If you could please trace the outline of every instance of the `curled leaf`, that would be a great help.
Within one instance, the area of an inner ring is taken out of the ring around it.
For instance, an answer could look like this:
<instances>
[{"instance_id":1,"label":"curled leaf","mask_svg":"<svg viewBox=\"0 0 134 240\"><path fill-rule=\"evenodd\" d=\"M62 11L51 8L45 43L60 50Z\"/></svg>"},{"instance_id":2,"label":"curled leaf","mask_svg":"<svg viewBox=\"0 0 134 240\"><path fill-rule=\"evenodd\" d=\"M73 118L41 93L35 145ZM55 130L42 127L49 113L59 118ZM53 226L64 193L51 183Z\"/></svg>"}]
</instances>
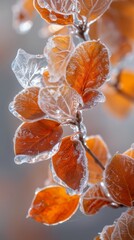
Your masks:
<instances>
[{"instance_id":1,"label":"curled leaf","mask_svg":"<svg viewBox=\"0 0 134 240\"><path fill-rule=\"evenodd\" d=\"M44 117L45 115L45 113L39 108L38 104L38 100L39 88L35 87L32 87L25 89L22 91L17 95L15 97L13 101L14 102L11 102L9 106L9 110L17 117L23 121L33 121L38 120Z\"/></svg>"},{"instance_id":2,"label":"curled leaf","mask_svg":"<svg viewBox=\"0 0 134 240\"><path fill-rule=\"evenodd\" d=\"M18 165L25 162L32 163L48 159L58 151L59 143L60 142L63 130L58 122L52 120L44 119L45 120L40 120L36 122L30 123L23 123L17 130L15 134L14 141L14 149L16 157L15 156L15 161Z\"/></svg>"},{"instance_id":3,"label":"curled leaf","mask_svg":"<svg viewBox=\"0 0 134 240\"><path fill-rule=\"evenodd\" d=\"M64 123L66 123L72 120L75 120L76 118L76 114L79 106L82 105L82 100L78 93L73 89L66 85L63 85L59 87L50 86L52 87L46 87L41 89L39 95L39 105L43 112L47 114L50 117L56 119L61 122Z\"/></svg>"},{"instance_id":4,"label":"curled leaf","mask_svg":"<svg viewBox=\"0 0 134 240\"><path fill-rule=\"evenodd\" d=\"M104 174L104 179L105 185L107 189L111 196L117 203L122 204L129 207L133 206L134 196L134 183L133 185L134 179L134 159L127 156L128 155L122 154L116 154L106 167Z\"/></svg>"},{"instance_id":5,"label":"curled leaf","mask_svg":"<svg viewBox=\"0 0 134 240\"><path fill-rule=\"evenodd\" d=\"M44 55L46 56L48 63L48 70L51 77L52 75L54 83L57 79L58 81L60 77L65 75L66 67L68 63L71 54L74 49L74 45L71 36L67 35L57 35L59 36L54 36L50 38L49 39L44 50ZM51 80L52 82L52 79Z\"/></svg>"},{"instance_id":6,"label":"curled leaf","mask_svg":"<svg viewBox=\"0 0 134 240\"><path fill-rule=\"evenodd\" d=\"M46 64L46 60L44 56L42 55L32 55L25 52L24 50L20 49L19 49L15 58L12 64L12 70L14 73L17 79L23 88L25 88L31 86L35 86L40 87L42 86L41 82L42 76L42 74L45 68Z\"/></svg>"},{"instance_id":7,"label":"curled leaf","mask_svg":"<svg viewBox=\"0 0 134 240\"><path fill-rule=\"evenodd\" d=\"M91 136L87 138L86 139L86 144L87 146L101 162L103 165L104 167L109 159L110 155L110 154L107 146L103 139L98 135L94 136ZM86 154L88 161L89 178L88 181L90 183L96 183L101 181L102 179L103 172L101 168L96 164L94 160L89 153L86 152Z\"/></svg>"},{"instance_id":8,"label":"curled leaf","mask_svg":"<svg viewBox=\"0 0 134 240\"><path fill-rule=\"evenodd\" d=\"M36 194L34 198L31 206L29 210L28 216L31 217L38 222L40 222L46 225L53 225L61 223L69 219L76 211L78 207L79 201L79 197L78 195L70 196L67 194L65 188L64 188L60 186L49 186L36 192Z\"/></svg>"},{"instance_id":9,"label":"curled leaf","mask_svg":"<svg viewBox=\"0 0 134 240\"><path fill-rule=\"evenodd\" d=\"M70 194L80 194L83 190L87 183L88 172L86 166L87 166L87 162L85 154L85 151L80 141L78 140L74 140L69 136L64 138L63 138L58 152L52 158L52 164L51 168L53 173L54 180L61 184L67 188Z\"/></svg>"},{"instance_id":10,"label":"curled leaf","mask_svg":"<svg viewBox=\"0 0 134 240\"><path fill-rule=\"evenodd\" d=\"M44 20L45 20L49 23L52 23L62 25L72 25L73 23L73 16L71 15L65 15L58 13L55 12L50 10L45 7L43 8L39 5L38 0L33 0L34 6L35 8Z\"/></svg>"},{"instance_id":11,"label":"curled leaf","mask_svg":"<svg viewBox=\"0 0 134 240\"><path fill-rule=\"evenodd\" d=\"M88 91L93 90L98 88L105 82L108 77L109 69L109 59L108 52L106 48L101 42L97 41L89 41L78 45L73 53L67 66L66 78L69 85L77 91L82 97L86 104L88 101L87 95L85 99L85 93L86 95ZM90 100L90 96L89 94L89 98Z\"/></svg>"},{"instance_id":12,"label":"curled leaf","mask_svg":"<svg viewBox=\"0 0 134 240\"><path fill-rule=\"evenodd\" d=\"M100 183L93 185L90 187L88 189L82 196L81 201L81 210L84 214L91 215L96 214L102 207L106 206L111 205L112 202L110 198L106 195Z\"/></svg>"}]
</instances>

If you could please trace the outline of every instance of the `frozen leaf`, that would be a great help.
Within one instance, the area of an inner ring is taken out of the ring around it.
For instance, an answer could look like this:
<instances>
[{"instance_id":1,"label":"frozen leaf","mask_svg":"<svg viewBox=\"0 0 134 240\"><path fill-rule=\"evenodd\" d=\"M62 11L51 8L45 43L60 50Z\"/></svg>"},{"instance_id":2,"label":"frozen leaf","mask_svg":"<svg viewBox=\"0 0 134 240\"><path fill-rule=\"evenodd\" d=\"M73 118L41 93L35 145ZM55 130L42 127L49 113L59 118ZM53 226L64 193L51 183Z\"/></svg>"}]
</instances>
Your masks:
<instances>
[{"instance_id":1,"label":"frozen leaf","mask_svg":"<svg viewBox=\"0 0 134 240\"><path fill-rule=\"evenodd\" d=\"M101 162L103 165L104 166L105 166L110 157L110 154L108 148L106 144L103 140L99 135L95 135L97 136L91 136L87 138L86 139L86 144L87 146ZM102 176L103 172L101 168L96 164L94 160L89 153L86 153L86 154L88 161L89 178L88 181L90 183L96 183L101 181L102 180Z\"/></svg>"},{"instance_id":2,"label":"frozen leaf","mask_svg":"<svg viewBox=\"0 0 134 240\"><path fill-rule=\"evenodd\" d=\"M45 22L44 26L40 31L40 36L43 38L47 38L53 35L65 35L69 34L69 30L67 26L64 26L56 24L47 24L47 26Z\"/></svg>"},{"instance_id":3,"label":"frozen leaf","mask_svg":"<svg viewBox=\"0 0 134 240\"><path fill-rule=\"evenodd\" d=\"M17 95L15 97L13 101L14 102L11 102L9 106L9 110L17 117L23 121L34 121L42 118L46 115L45 114L39 107L38 104L38 100L39 88L35 87L31 87L26 89L25 89L22 91Z\"/></svg>"},{"instance_id":4,"label":"frozen leaf","mask_svg":"<svg viewBox=\"0 0 134 240\"><path fill-rule=\"evenodd\" d=\"M36 193L31 206L29 210L28 217L31 217L38 222L42 223L46 225L53 225L61 223L71 218L71 217L76 211L78 207L79 201L79 197L78 195L70 196L67 194L65 188L64 188L60 186L50 186L48 187L43 188L45 189L41 189L37 192Z\"/></svg>"},{"instance_id":5,"label":"frozen leaf","mask_svg":"<svg viewBox=\"0 0 134 240\"><path fill-rule=\"evenodd\" d=\"M108 164L105 169L104 175L104 179L105 185L107 189L114 201L115 201L126 206L133 206L134 196L134 159L127 156L128 155L122 154L116 154L113 158Z\"/></svg>"},{"instance_id":6,"label":"frozen leaf","mask_svg":"<svg viewBox=\"0 0 134 240\"><path fill-rule=\"evenodd\" d=\"M73 11L77 11L77 0L57 0L59 1L55 0L37 0L37 1L41 8L45 8L49 10L50 11L54 11L55 13L66 14L71 14L75 12Z\"/></svg>"},{"instance_id":7,"label":"frozen leaf","mask_svg":"<svg viewBox=\"0 0 134 240\"><path fill-rule=\"evenodd\" d=\"M47 114L50 117L56 119L61 122L64 123L66 123L70 121L71 120L75 120L77 111L80 104L82 105L82 100L78 93L73 89L66 85L61 85L60 87L56 87L52 86L43 88L40 90L39 97L39 105L43 112Z\"/></svg>"},{"instance_id":8,"label":"frozen leaf","mask_svg":"<svg viewBox=\"0 0 134 240\"><path fill-rule=\"evenodd\" d=\"M50 76L54 77L53 78L53 81L57 81L60 77L65 75L66 67L68 63L70 56L72 53L74 49L74 45L71 36L67 35L57 35L59 36L54 36L50 38L49 39L44 50L44 55L46 56L48 63L48 69Z\"/></svg>"},{"instance_id":9,"label":"frozen leaf","mask_svg":"<svg viewBox=\"0 0 134 240\"><path fill-rule=\"evenodd\" d=\"M83 98L86 102L87 103L88 102L88 98L86 97L85 99L85 93L86 95L88 91L93 90L100 87L106 80L108 78L109 70L109 61L108 52L106 48L101 42L97 41L89 41L78 45L73 53L69 62L67 68L66 78L69 85L77 91Z\"/></svg>"},{"instance_id":10,"label":"frozen leaf","mask_svg":"<svg viewBox=\"0 0 134 240\"><path fill-rule=\"evenodd\" d=\"M123 153L124 154L134 159L134 147L132 143L132 147Z\"/></svg>"},{"instance_id":11,"label":"frozen leaf","mask_svg":"<svg viewBox=\"0 0 134 240\"><path fill-rule=\"evenodd\" d=\"M48 159L58 151L59 144L58 143L60 142L63 130L58 122L52 120L44 119L45 120L40 120L36 122L30 123L23 123L17 130L15 134L14 141L14 149L16 157L15 156L15 161L18 165L25 162L32 163Z\"/></svg>"},{"instance_id":12,"label":"frozen leaf","mask_svg":"<svg viewBox=\"0 0 134 240\"><path fill-rule=\"evenodd\" d=\"M122 213L120 217L117 220L114 225L109 226L105 226L103 229L101 234L100 235L100 239L107 240L130 240L134 239L134 208L131 208L126 211L127 212Z\"/></svg>"},{"instance_id":13,"label":"frozen leaf","mask_svg":"<svg viewBox=\"0 0 134 240\"><path fill-rule=\"evenodd\" d=\"M91 215L96 214L102 207L107 206L112 204L111 200L105 193L100 183L93 185L90 187L88 189L82 196L81 201L81 210L84 214Z\"/></svg>"},{"instance_id":14,"label":"frozen leaf","mask_svg":"<svg viewBox=\"0 0 134 240\"><path fill-rule=\"evenodd\" d=\"M85 151L80 141L78 140L73 140L71 136L67 137L63 138L59 150L56 155L55 154L52 158L52 166L51 166L53 174L54 180L56 181L67 188L70 194L80 194L86 186L87 182L88 172L86 167L87 165L87 160L85 155Z\"/></svg>"},{"instance_id":15,"label":"frozen leaf","mask_svg":"<svg viewBox=\"0 0 134 240\"><path fill-rule=\"evenodd\" d=\"M109 111L115 115L120 118L126 117L129 113L132 108L133 105L132 104L130 101L120 94L119 94L117 90L111 86L110 87L107 83L103 89L103 93L105 94L106 100L104 104L106 104L103 106L106 106Z\"/></svg>"},{"instance_id":16,"label":"frozen leaf","mask_svg":"<svg viewBox=\"0 0 134 240\"><path fill-rule=\"evenodd\" d=\"M95 107L98 103L106 101L105 100L105 96L102 94L104 93L102 93L97 90L88 90L88 91L84 93L83 98L83 100L85 104L84 103L83 109Z\"/></svg>"},{"instance_id":17,"label":"frozen leaf","mask_svg":"<svg viewBox=\"0 0 134 240\"><path fill-rule=\"evenodd\" d=\"M24 89L25 88L31 86L42 86L41 83L42 74L45 68L46 64L46 60L44 56L42 55L32 55L25 52L24 50L20 49L19 49L15 58L12 64L12 69L17 79Z\"/></svg>"},{"instance_id":18,"label":"frozen leaf","mask_svg":"<svg viewBox=\"0 0 134 240\"><path fill-rule=\"evenodd\" d=\"M101 234L100 235L100 239L107 240L115 240L112 238L112 234L115 226L113 225L108 225L110 226L105 226L103 229Z\"/></svg>"},{"instance_id":19,"label":"frozen leaf","mask_svg":"<svg viewBox=\"0 0 134 240\"><path fill-rule=\"evenodd\" d=\"M92 240L101 240L99 235L97 236Z\"/></svg>"},{"instance_id":20,"label":"frozen leaf","mask_svg":"<svg viewBox=\"0 0 134 240\"><path fill-rule=\"evenodd\" d=\"M86 0L82 1L84 0L79 0L80 11L80 15L85 16L90 24L91 23L93 22L98 18L109 8L110 4L113 1L111 0Z\"/></svg>"},{"instance_id":21,"label":"frozen leaf","mask_svg":"<svg viewBox=\"0 0 134 240\"><path fill-rule=\"evenodd\" d=\"M12 9L13 11L13 25L15 29L21 33L24 33L30 30L32 26L32 20L35 10L33 6L33 0L21 0L14 5Z\"/></svg>"},{"instance_id":22,"label":"frozen leaf","mask_svg":"<svg viewBox=\"0 0 134 240\"><path fill-rule=\"evenodd\" d=\"M57 13L46 8L45 7L43 8L39 5L38 0L33 0L34 2L35 9L36 9L43 19L45 19L48 23L52 23L62 25L72 25L73 23L73 16L71 15L65 15Z\"/></svg>"},{"instance_id":23,"label":"frozen leaf","mask_svg":"<svg viewBox=\"0 0 134 240\"><path fill-rule=\"evenodd\" d=\"M111 237L112 239L113 240L119 240L117 239L126 240L130 240L134 239L134 208L131 208L126 211L127 212L122 213L122 214L119 219L118 219L116 223Z\"/></svg>"}]
</instances>

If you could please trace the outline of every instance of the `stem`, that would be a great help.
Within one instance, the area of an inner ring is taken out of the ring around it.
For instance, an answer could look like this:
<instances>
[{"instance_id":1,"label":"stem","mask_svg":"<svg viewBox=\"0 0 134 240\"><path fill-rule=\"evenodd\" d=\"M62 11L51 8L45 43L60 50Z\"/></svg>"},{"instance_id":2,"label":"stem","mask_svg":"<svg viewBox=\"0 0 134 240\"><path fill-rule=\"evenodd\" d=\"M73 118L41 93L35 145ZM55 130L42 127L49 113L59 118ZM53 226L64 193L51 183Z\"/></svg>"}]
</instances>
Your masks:
<instances>
[{"instance_id":1,"label":"stem","mask_svg":"<svg viewBox=\"0 0 134 240\"><path fill-rule=\"evenodd\" d=\"M77 124L80 134L79 135L79 139L87 153L89 153L96 163L96 165L97 163L99 167L103 170L105 170L105 169L102 163L101 162L87 146L84 140L84 139L81 129L81 120L82 122L81 115L81 114L78 110L77 115Z\"/></svg>"},{"instance_id":2,"label":"stem","mask_svg":"<svg viewBox=\"0 0 134 240\"><path fill-rule=\"evenodd\" d=\"M77 30L78 31L77 34L79 37L85 41L86 41L85 33L87 29L87 22L84 22L82 18L82 24L78 25L74 24L74 26Z\"/></svg>"}]
</instances>

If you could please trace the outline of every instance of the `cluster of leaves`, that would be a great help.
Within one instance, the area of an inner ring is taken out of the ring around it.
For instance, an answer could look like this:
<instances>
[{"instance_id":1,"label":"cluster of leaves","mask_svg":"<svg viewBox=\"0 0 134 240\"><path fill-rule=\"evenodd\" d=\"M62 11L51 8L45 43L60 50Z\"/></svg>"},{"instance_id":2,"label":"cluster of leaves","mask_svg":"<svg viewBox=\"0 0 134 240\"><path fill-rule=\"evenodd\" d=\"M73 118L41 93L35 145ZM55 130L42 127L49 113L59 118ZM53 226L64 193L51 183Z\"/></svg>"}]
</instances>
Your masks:
<instances>
[{"instance_id":1,"label":"cluster of leaves","mask_svg":"<svg viewBox=\"0 0 134 240\"><path fill-rule=\"evenodd\" d=\"M134 189L133 183L134 179L134 151L133 147L129 149L123 154L115 154L112 158L105 143L100 136L91 136L87 137L86 130L82 120L82 113L84 109L89 109L93 107L98 103L104 101L104 96L100 88L109 78L109 57L108 50L104 44L99 40L92 40L83 42L75 46L71 35L65 35L55 35L49 38L42 55L32 55L27 53L23 50L19 49L17 55L12 64L12 69L19 82L24 89L19 93L15 97L9 106L10 111L23 122L16 131L14 141L15 162L18 164L27 163L34 163L52 158L51 159L49 177L47 181L47 186L35 192L35 196L29 211L28 215L37 221L47 225L57 224L66 221L75 213L79 206L82 213L92 215L98 212L102 207L107 206L116 208L122 206L128 206L130 209L120 217L114 225L105 227L100 235L96 239L121 239L126 240L133 239L133 230L132 225L134 225L133 213ZM66 1L34 0L34 8L32 0L23 0L19 5L17 18L19 23L27 24L36 9L39 13L47 22L63 25L71 25L77 30L75 33L84 40L87 40L85 34L91 24L106 11L111 2L110 0L92 1L70 0ZM107 87L105 91L107 96L108 87L114 86L115 91L133 100L134 94L133 86L134 88L133 73L126 70L117 71L116 83L106 83ZM72 135L63 137L63 125L69 125L74 131ZM119 231L126 234L118 238ZM128 50L123 55L119 54L121 60ZM111 51L113 59L115 52ZM130 80L126 84L126 77Z\"/></svg>"}]
</instances>

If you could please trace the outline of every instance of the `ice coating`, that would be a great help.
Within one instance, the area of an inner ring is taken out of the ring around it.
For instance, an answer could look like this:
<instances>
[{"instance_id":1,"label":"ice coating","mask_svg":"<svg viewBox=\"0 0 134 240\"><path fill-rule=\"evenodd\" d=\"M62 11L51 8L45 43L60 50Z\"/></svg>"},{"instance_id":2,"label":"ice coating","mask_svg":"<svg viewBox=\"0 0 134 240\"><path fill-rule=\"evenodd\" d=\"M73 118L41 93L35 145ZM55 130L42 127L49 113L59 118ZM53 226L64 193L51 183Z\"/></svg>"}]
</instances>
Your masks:
<instances>
[{"instance_id":1,"label":"ice coating","mask_svg":"<svg viewBox=\"0 0 134 240\"><path fill-rule=\"evenodd\" d=\"M59 122L66 123L72 120L75 120L78 107L83 103L81 98L79 94L73 89L66 85L63 85L59 87L46 87L41 89L39 93L38 103L43 112L47 114L50 117L58 120Z\"/></svg>"},{"instance_id":2,"label":"ice coating","mask_svg":"<svg viewBox=\"0 0 134 240\"><path fill-rule=\"evenodd\" d=\"M87 186L88 174L87 163L87 159L85 155L85 151L80 141L78 140L72 140L71 137L67 137L63 139L63 141L68 138L69 141L72 142L71 144L74 144L75 148L73 152L71 154L71 145L68 148L68 143L65 143L65 144L67 148L63 147L62 142L58 152L52 159L50 167L52 172L54 181L63 186L66 187L68 194L72 195L77 194L81 194L86 186ZM59 169L60 170L61 170L63 174L64 175L60 175ZM72 163L73 160L76 163ZM80 167L82 170L79 169L79 165ZM71 177L71 181L70 183L70 179ZM75 184L73 183L75 180ZM69 178L67 177L70 176Z\"/></svg>"},{"instance_id":3,"label":"ice coating","mask_svg":"<svg viewBox=\"0 0 134 240\"><path fill-rule=\"evenodd\" d=\"M50 158L56 154L59 148L60 144L61 143L59 143L55 145L51 151L46 151L40 154L34 156L26 155L19 155L15 156L14 161L17 165L20 165L24 163L28 163L31 164L40 162L46 160L50 159Z\"/></svg>"},{"instance_id":4,"label":"ice coating","mask_svg":"<svg viewBox=\"0 0 134 240\"><path fill-rule=\"evenodd\" d=\"M55 0L37 0L39 5L40 5L41 8L45 8L49 10L51 13L51 11L62 14L70 14L76 11L77 11L77 0L57 0L59 1Z\"/></svg>"},{"instance_id":5,"label":"ice coating","mask_svg":"<svg viewBox=\"0 0 134 240\"><path fill-rule=\"evenodd\" d=\"M46 66L46 60L44 56L42 55L33 55L29 54L22 49L19 49L15 58L12 64L12 70L14 73L17 79L23 88L25 88L31 86L35 86L40 87L42 86L41 82L42 76L42 74Z\"/></svg>"},{"instance_id":6,"label":"ice coating","mask_svg":"<svg viewBox=\"0 0 134 240\"><path fill-rule=\"evenodd\" d=\"M58 36L54 36L50 37L44 49L44 54L47 60L48 64L48 70L51 77L51 82L53 78L53 80L54 82L58 81L61 77L65 75L66 67L68 63L70 57L75 47L72 39L71 36L67 35L56 35Z\"/></svg>"}]
</instances>

